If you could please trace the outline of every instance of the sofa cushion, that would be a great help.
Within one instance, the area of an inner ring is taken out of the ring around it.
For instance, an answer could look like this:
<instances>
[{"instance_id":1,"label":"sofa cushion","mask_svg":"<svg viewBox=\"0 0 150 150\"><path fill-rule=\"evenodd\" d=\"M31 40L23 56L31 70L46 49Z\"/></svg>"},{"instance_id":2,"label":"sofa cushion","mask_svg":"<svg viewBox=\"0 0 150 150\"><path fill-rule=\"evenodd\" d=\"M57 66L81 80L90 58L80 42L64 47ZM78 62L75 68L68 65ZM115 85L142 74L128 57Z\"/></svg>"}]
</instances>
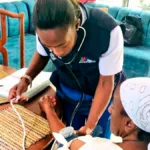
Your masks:
<instances>
[{"instance_id":1,"label":"sofa cushion","mask_svg":"<svg viewBox=\"0 0 150 150\"><path fill-rule=\"evenodd\" d=\"M22 13L23 12L25 16L24 20L25 32L26 33L30 32L29 31L30 22L29 21L28 9L27 8L23 2L12 2L13 5L14 3L14 5L17 9L17 13Z\"/></svg>"},{"instance_id":2,"label":"sofa cushion","mask_svg":"<svg viewBox=\"0 0 150 150\"><path fill-rule=\"evenodd\" d=\"M131 10L131 9L124 7L122 7L119 11L117 15L116 19L120 21L126 16L128 16Z\"/></svg>"},{"instance_id":3,"label":"sofa cushion","mask_svg":"<svg viewBox=\"0 0 150 150\"><path fill-rule=\"evenodd\" d=\"M139 46L135 47L125 47L124 53L125 53L124 67L128 77L144 76L148 76L149 74L150 57L150 47L142 46Z\"/></svg>"},{"instance_id":4,"label":"sofa cushion","mask_svg":"<svg viewBox=\"0 0 150 150\"><path fill-rule=\"evenodd\" d=\"M24 12L25 16L25 32L27 33L29 30L29 20L28 11L26 6L23 2L19 2L20 1L16 2L12 2L0 3L0 8L2 8L9 11L16 13L19 13ZM8 37L15 36L19 35L19 19L18 19L7 17L7 31L8 29L7 33Z\"/></svg>"},{"instance_id":5,"label":"sofa cushion","mask_svg":"<svg viewBox=\"0 0 150 150\"><path fill-rule=\"evenodd\" d=\"M140 16L142 20L142 22L144 33L143 41L143 45L150 46L150 12L148 11L143 11Z\"/></svg>"},{"instance_id":6,"label":"sofa cushion","mask_svg":"<svg viewBox=\"0 0 150 150\"><path fill-rule=\"evenodd\" d=\"M146 45L149 45L150 47L150 20L149 22L147 32Z\"/></svg>"},{"instance_id":7,"label":"sofa cushion","mask_svg":"<svg viewBox=\"0 0 150 150\"><path fill-rule=\"evenodd\" d=\"M7 42L5 46L6 47L8 51L9 65L10 67L18 69L20 68L20 50L19 37L17 36L12 36L14 37L9 37ZM26 67L28 66L31 60L36 49L36 39L34 35L30 34L26 34L25 37L25 61ZM44 70L47 71L52 71L54 68L50 60L49 63ZM2 64L2 56L0 53L0 64Z\"/></svg>"},{"instance_id":8,"label":"sofa cushion","mask_svg":"<svg viewBox=\"0 0 150 150\"><path fill-rule=\"evenodd\" d=\"M30 30L29 28L30 32L29 30L30 33L34 33L34 30L32 24L32 16L35 3L36 0L23 0L21 1L25 3L27 8L28 8L29 15L30 21L29 19L30 23Z\"/></svg>"},{"instance_id":9,"label":"sofa cushion","mask_svg":"<svg viewBox=\"0 0 150 150\"><path fill-rule=\"evenodd\" d=\"M110 7L108 13L116 19L117 16L120 9L120 7Z\"/></svg>"}]
</instances>

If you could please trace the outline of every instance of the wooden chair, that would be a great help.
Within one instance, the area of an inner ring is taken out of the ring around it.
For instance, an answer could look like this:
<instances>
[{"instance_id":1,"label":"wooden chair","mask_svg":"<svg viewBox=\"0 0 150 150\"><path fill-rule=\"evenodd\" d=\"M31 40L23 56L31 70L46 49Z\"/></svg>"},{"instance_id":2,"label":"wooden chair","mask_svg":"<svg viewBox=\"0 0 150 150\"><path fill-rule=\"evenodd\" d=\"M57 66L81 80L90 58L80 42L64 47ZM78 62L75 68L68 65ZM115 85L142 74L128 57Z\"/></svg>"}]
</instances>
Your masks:
<instances>
[{"instance_id":1,"label":"wooden chair","mask_svg":"<svg viewBox=\"0 0 150 150\"><path fill-rule=\"evenodd\" d=\"M20 22L20 68L23 68L25 66L24 55L25 55L24 52L24 13L17 14L6 10L0 9L1 24L2 38L0 40L0 53L2 53L3 59L3 64L4 66L8 66L8 54L7 49L3 46L6 44L7 40L6 22L6 16L13 18L18 18Z\"/></svg>"}]
</instances>

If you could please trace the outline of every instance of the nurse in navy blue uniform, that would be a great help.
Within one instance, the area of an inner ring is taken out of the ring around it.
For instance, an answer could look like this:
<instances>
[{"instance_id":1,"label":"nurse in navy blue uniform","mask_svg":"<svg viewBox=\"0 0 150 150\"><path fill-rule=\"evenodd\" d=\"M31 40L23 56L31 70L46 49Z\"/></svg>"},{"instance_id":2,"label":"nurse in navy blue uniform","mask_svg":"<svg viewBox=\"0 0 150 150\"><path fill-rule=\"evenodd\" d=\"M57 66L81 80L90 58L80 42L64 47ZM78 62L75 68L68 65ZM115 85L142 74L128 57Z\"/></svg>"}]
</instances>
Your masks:
<instances>
[{"instance_id":1,"label":"nurse in navy blue uniform","mask_svg":"<svg viewBox=\"0 0 150 150\"><path fill-rule=\"evenodd\" d=\"M36 32L37 50L26 73L23 77L18 85L11 89L9 99L19 95L19 97L24 90L20 88L28 86L30 83L29 79L33 80L38 73L45 67L49 59L51 59L56 68L50 79L56 88L58 96L59 95L64 106L64 115L66 120L66 124L69 126L71 121L73 127L78 130L78 134L91 134L96 126L99 124L103 127L103 135L104 135L108 118L107 106L109 105L115 85L118 83L122 75L123 59L123 37L121 28L112 17L100 10L95 8L88 8L74 0L37 0L33 12L33 26ZM75 114L72 121L71 118L76 107L77 107ZM21 100L25 100L22 96Z\"/></svg>"}]
</instances>

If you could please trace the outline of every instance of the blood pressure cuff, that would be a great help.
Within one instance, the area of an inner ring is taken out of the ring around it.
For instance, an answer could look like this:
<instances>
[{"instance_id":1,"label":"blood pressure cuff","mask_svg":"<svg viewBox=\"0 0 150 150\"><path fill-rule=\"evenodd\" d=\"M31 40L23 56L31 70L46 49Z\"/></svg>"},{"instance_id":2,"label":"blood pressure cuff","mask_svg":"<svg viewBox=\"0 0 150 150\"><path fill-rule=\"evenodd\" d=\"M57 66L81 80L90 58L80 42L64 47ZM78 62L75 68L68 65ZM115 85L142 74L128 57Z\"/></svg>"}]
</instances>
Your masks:
<instances>
[{"instance_id":1,"label":"blood pressure cuff","mask_svg":"<svg viewBox=\"0 0 150 150\"><path fill-rule=\"evenodd\" d=\"M72 134L74 135L69 136L71 137L66 138L67 142L69 142L73 140L79 136ZM62 144L58 144L58 148L60 148L64 146Z\"/></svg>"}]
</instances>

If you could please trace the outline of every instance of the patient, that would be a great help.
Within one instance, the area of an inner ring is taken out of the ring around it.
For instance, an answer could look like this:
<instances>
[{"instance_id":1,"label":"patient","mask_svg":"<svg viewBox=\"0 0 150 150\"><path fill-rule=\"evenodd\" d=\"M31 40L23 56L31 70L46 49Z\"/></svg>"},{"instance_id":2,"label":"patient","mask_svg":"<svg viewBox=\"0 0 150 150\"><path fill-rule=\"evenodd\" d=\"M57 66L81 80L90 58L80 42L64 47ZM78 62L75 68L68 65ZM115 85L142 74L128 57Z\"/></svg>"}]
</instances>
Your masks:
<instances>
[{"instance_id":1,"label":"patient","mask_svg":"<svg viewBox=\"0 0 150 150\"><path fill-rule=\"evenodd\" d=\"M107 140L99 138L93 138L90 136L86 136L75 139L69 144L68 148L63 148L65 149L76 150L99 150L97 149L104 150L108 149L113 150L147 150L150 139L150 78L132 78L134 79L129 79L127 80L117 87L114 96L113 104L110 106L109 111L111 114L111 131L116 135L122 137L123 141L122 143L118 144L117 145ZM44 96L46 97L41 98L39 103L41 108L45 113L47 117L49 123L50 129L53 132L57 132L57 133L63 128L65 128L65 125L60 121L55 112L53 105L54 99L52 100L48 96Z\"/></svg>"}]
</instances>

